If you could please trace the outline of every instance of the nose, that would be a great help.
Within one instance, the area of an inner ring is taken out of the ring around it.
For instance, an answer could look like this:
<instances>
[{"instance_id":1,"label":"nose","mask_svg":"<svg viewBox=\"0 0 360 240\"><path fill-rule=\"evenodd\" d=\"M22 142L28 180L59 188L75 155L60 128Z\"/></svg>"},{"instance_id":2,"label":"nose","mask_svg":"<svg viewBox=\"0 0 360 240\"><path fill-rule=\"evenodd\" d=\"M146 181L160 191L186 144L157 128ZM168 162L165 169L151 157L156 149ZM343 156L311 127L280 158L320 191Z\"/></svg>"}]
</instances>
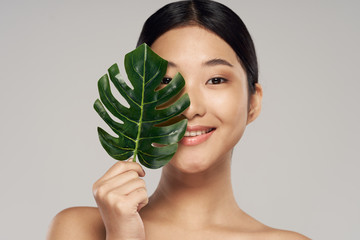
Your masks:
<instances>
[{"instance_id":1,"label":"nose","mask_svg":"<svg viewBox=\"0 0 360 240\"><path fill-rule=\"evenodd\" d=\"M190 106L181 114L184 116L189 120L195 119L195 118L204 116L206 112L206 104L207 100L204 96L201 90L198 86L191 86L187 84L186 86L185 84L185 92L187 92L189 96L190 100Z\"/></svg>"}]
</instances>

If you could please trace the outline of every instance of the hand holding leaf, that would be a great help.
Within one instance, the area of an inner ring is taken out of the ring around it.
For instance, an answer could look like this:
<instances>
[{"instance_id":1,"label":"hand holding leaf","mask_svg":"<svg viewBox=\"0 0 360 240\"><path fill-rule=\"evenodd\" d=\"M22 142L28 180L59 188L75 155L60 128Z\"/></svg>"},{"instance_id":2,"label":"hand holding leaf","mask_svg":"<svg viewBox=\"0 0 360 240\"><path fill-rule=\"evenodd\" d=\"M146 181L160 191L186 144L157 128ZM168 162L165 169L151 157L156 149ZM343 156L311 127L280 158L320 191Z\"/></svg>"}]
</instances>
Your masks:
<instances>
[{"instance_id":1,"label":"hand holding leaf","mask_svg":"<svg viewBox=\"0 0 360 240\"><path fill-rule=\"evenodd\" d=\"M155 109L160 105L166 104L172 98L181 92L185 84L183 77L178 73L167 86L157 91L154 91L160 84L166 72L167 66L167 61L155 54L146 44L143 44L136 49L125 56L125 68L133 89L128 86L120 76L118 66L115 64L108 69L109 76L114 85L128 103L130 107L128 108L124 106L115 99L111 92L108 75L102 76L98 82L99 93L101 101L97 99L94 104L95 109L101 117L118 136L117 138L110 135L100 127L98 127L99 138L102 145L109 154L109 155L118 160L125 160L134 155L134 162L137 155L141 164L149 168L159 168L166 164L176 152L178 144L177 143L185 134L187 123L186 119L165 127L160 127L154 126L164 122L182 113L190 104L189 96L186 93L173 104L163 109ZM124 123L115 122L105 110L104 105L112 114ZM167 145L163 147L154 147L152 143Z\"/></svg>"}]
</instances>

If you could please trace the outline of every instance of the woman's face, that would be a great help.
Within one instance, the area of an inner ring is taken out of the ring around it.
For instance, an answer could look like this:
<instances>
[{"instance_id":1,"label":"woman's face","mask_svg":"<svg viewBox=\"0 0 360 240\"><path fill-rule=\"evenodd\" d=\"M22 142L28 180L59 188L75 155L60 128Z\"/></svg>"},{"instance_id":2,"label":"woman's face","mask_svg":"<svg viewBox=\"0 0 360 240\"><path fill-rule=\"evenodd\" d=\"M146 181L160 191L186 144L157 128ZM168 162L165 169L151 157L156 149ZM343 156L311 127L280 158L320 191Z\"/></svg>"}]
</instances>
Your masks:
<instances>
[{"instance_id":1,"label":"woman's face","mask_svg":"<svg viewBox=\"0 0 360 240\"><path fill-rule=\"evenodd\" d=\"M248 95L246 74L239 62L235 53L227 43L215 34L197 26L187 26L170 30L159 37L151 46L152 50L169 62L165 78L171 78L179 71L186 81L185 90L189 95L191 104L183 114L188 120L188 130L184 138L180 141L178 150L169 164L182 171L190 173L201 172L230 158L232 149L242 136L248 121Z\"/></svg>"}]
</instances>

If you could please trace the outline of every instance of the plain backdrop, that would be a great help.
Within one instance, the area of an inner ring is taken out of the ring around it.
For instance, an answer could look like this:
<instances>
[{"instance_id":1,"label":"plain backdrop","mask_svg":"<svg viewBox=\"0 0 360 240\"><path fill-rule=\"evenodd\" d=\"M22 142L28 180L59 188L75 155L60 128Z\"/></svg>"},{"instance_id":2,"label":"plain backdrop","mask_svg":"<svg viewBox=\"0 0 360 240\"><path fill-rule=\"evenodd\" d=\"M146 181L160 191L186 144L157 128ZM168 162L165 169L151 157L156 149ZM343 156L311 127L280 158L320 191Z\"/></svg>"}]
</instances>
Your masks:
<instances>
[{"instance_id":1,"label":"plain backdrop","mask_svg":"<svg viewBox=\"0 0 360 240\"><path fill-rule=\"evenodd\" d=\"M260 67L260 81L264 91L262 112L257 120L249 125L235 150L232 165L232 175L234 191L240 207L252 216L269 226L296 231L315 239L360 239L360 175L359 132L360 112L359 52L360 34L360 1L328 0L274 0L270 1L232 0L220 1L232 9L245 21L255 43ZM115 161L102 149L97 136L96 126L107 127L91 106L98 96L97 81L114 62L123 67L123 56L134 48L143 23L147 17L169 1L164 0L140 1L50 1L0 0L0 99L1 107L0 130L0 194L0 239L44 239L51 220L62 209L74 206L96 206L91 190L93 184ZM161 170L148 170L145 180L150 193L155 189Z\"/></svg>"}]
</instances>

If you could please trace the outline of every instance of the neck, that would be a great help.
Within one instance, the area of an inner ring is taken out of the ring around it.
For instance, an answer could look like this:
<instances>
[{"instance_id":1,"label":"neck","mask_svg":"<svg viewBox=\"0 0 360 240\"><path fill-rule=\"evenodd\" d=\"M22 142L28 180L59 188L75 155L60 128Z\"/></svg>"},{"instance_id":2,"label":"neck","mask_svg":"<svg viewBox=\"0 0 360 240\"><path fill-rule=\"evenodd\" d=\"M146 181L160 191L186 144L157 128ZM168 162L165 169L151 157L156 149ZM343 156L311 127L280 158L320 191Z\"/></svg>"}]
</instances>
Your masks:
<instances>
[{"instance_id":1,"label":"neck","mask_svg":"<svg viewBox=\"0 0 360 240\"><path fill-rule=\"evenodd\" d=\"M161 214L163 219L185 223L192 226L207 225L214 221L219 222L219 219L227 219L239 210L233 194L231 183L231 152L215 166L213 166L205 171L196 173L186 173L179 170L170 164L167 164L163 169L161 179L157 189L150 199L149 204L149 208Z\"/></svg>"}]
</instances>

